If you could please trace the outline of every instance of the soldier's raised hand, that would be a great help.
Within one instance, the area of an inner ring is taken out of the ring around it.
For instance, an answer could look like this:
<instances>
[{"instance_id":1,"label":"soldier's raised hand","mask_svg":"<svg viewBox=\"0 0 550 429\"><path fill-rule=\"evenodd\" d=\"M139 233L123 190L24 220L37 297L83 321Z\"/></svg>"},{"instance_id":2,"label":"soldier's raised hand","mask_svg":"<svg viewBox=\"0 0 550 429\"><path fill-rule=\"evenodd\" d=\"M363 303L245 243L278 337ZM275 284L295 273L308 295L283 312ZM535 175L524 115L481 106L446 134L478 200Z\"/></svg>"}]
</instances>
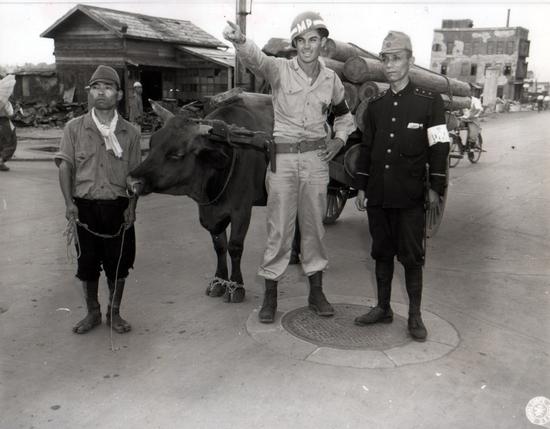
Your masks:
<instances>
[{"instance_id":1,"label":"soldier's raised hand","mask_svg":"<svg viewBox=\"0 0 550 429\"><path fill-rule=\"evenodd\" d=\"M246 40L246 36L242 33L240 27L231 21L227 21L228 25L224 28L223 33L223 37L227 40L233 43L238 44L242 44Z\"/></svg>"}]
</instances>

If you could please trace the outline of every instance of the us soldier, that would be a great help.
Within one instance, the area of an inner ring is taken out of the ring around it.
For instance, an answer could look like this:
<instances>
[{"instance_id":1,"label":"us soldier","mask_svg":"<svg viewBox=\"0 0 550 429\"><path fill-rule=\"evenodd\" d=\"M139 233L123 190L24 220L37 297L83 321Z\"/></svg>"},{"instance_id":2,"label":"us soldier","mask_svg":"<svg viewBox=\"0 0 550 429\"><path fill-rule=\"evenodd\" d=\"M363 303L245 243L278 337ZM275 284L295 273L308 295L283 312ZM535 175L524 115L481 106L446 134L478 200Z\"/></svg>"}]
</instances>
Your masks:
<instances>
[{"instance_id":1,"label":"us soldier","mask_svg":"<svg viewBox=\"0 0 550 429\"><path fill-rule=\"evenodd\" d=\"M273 89L274 125L274 136L276 151L276 172L268 171L266 180L268 189L267 216L267 244L259 275L265 278L265 296L259 315L260 322L273 323L277 306L277 283L289 264L297 215L301 234L301 262L303 270L309 279L310 289L308 301L310 307L320 316L333 316L334 310L322 291L322 274L328 263L326 252L322 240L324 233L322 220L326 210L329 175L328 161L334 157L344 145L349 134L354 130L353 119L346 103L343 85L336 73L323 65L319 60L321 48L325 45L329 32L321 16L313 12L305 12L296 17L291 26L291 43L297 50L297 57L290 59L268 57L232 23L224 30L224 37L233 43L241 60L248 68L268 81ZM334 125L335 137L327 136L325 124L330 107L335 115Z\"/></svg>"},{"instance_id":2,"label":"us soldier","mask_svg":"<svg viewBox=\"0 0 550 429\"><path fill-rule=\"evenodd\" d=\"M426 164L429 164L429 203L434 206L444 193L446 185L446 172L449 149L449 138L445 123L443 102L439 94L417 86L410 82L409 71L414 62L410 38L402 32L391 31L383 41L381 56L385 75L391 87L370 101L365 118L365 126L358 167L360 188L356 201L357 209L367 211L372 242L371 255L375 261L375 275L377 284L378 304L366 314L355 319L355 324L392 323L393 313L390 306L391 286L394 269L394 256L404 266L407 293L409 297L408 329L414 340L422 341L426 339L427 331L421 318L422 272L425 255L423 245L425 222L425 198Z\"/></svg>"}]
</instances>

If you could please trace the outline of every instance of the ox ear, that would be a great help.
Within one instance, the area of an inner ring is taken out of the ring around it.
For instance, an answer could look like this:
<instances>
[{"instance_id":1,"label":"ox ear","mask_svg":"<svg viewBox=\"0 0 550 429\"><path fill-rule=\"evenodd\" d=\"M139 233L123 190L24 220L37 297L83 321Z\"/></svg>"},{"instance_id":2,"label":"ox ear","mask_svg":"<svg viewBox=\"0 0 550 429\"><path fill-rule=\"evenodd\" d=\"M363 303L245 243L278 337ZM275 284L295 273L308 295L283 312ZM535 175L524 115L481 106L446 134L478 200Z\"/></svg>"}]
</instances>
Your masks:
<instances>
[{"instance_id":1,"label":"ox ear","mask_svg":"<svg viewBox=\"0 0 550 429\"><path fill-rule=\"evenodd\" d=\"M167 109L162 106L157 102L149 98L148 100L150 103L153 110L161 119L164 125L170 119L175 115Z\"/></svg>"},{"instance_id":2,"label":"ox ear","mask_svg":"<svg viewBox=\"0 0 550 429\"><path fill-rule=\"evenodd\" d=\"M193 148L193 152L197 157L200 160L209 166L218 169L224 168L227 165L231 158L230 153L230 148L222 142L213 141L205 137L201 137L197 143Z\"/></svg>"}]
</instances>

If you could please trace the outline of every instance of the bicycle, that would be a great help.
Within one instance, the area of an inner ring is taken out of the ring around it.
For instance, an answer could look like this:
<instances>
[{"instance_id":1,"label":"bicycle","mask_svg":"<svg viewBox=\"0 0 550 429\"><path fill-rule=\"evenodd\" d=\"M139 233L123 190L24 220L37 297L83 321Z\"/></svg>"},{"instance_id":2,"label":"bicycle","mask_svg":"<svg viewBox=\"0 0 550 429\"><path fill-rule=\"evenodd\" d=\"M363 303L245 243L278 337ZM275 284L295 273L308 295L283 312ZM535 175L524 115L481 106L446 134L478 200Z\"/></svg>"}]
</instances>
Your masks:
<instances>
[{"instance_id":1,"label":"bicycle","mask_svg":"<svg viewBox=\"0 0 550 429\"><path fill-rule=\"evenodd\" d=\"M449 131L449 135L451 140L449 159L449 167L452 168L456 167L465 154L466 154L470 162L474 164L478 162L481 156L481 153L484 152L483 147L483 140L480 131L474 144L471 143L468 138L468 122L472 121L461 119L457 127ZM462 131L466 131L466 138L464 144L461 134Z\"/></svg>"}]
</instances>

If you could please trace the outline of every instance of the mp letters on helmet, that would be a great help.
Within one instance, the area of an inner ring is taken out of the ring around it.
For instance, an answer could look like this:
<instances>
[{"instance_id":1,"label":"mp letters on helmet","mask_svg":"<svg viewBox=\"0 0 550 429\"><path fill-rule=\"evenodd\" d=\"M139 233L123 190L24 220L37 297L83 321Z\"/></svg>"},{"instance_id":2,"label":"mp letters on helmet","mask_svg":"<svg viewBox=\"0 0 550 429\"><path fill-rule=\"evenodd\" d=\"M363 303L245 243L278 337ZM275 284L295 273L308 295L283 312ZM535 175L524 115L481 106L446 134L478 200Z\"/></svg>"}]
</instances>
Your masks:
<instances>
[{"instance_id":1,"label":"mp letters on helmet","mask_svg":"<svg viewBox=\"0 0 550 429\"><path fill-rule=\"evenodd\" d=\"M324 21L320 19L313 20L308 18L305 19L297 23L295 27L292 29L291 33L291 37L293 38L299 34L303 33L305 31L313 26L321 25L324 24Z\"/></svg>"}]
</instances>

